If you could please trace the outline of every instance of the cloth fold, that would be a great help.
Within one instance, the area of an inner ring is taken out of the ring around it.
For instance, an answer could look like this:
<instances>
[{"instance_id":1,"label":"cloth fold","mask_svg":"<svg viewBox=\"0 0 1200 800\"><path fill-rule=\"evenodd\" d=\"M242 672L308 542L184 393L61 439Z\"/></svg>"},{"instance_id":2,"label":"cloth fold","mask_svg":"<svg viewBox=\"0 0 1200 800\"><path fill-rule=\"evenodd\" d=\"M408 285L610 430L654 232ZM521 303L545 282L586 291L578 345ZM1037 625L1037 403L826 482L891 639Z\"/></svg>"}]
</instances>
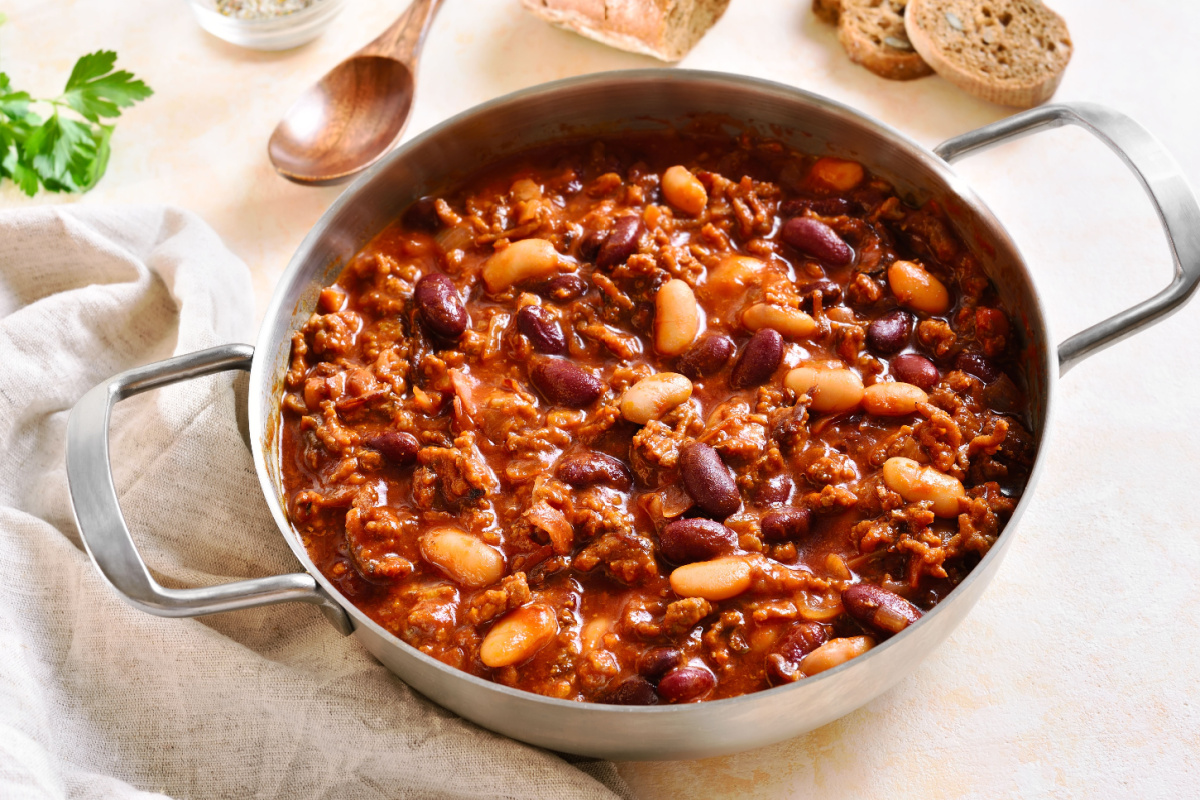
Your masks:
<instances>
[{"instance_id":1,"label":"cloth fold","mask_svg":"<svg viewBox=\"0 0 1200 800\"><path fill-rule=\"evenodd\" d=\"M170 207L72 207L0 213L0 762L0 798L374 798L439 797L590 798L629 795L611 763L578 765L477 728L418 696L368 655L353 637L342 638L313 607L293 604L185 620L155 618L127 606L103 580L83 550L71 514L64 465L66 416L91 386L130 367L226 342L252 340L253 302L248 270L196 216ZM234 374L221 374L139 396L116 406L111 427L112 466L123 510L145 561L166 585L203 585L298 570L298 565L267 513L249 453L238 431Z\"/></svg>"}]
</instances>

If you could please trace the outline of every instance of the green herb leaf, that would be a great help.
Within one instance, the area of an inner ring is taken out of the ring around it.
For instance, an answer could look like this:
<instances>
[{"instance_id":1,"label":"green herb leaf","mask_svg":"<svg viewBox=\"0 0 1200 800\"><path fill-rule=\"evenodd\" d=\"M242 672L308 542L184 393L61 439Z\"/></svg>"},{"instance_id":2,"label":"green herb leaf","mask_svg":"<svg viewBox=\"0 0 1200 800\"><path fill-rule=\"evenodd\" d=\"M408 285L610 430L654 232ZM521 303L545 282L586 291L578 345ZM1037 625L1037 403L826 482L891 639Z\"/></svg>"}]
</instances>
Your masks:
<instances>
[{"instance_id":1,"label":"green herb leaf","mask_svg":"<svg viewBox=\"0 0 1200 800\"><path fill-rule=\"evenodd\" d=\"M26 115L31 98L27 92L12 92L9 75L0 72L0 112L11 118L20 118Z\"/></svg>"},{"instance_id":2,"label":"green herb leaf","mask_svg":"<svg viewBox=\"0 0 1200 800\"><path fill-rule=\"evenodd\" d=\"M91 128L89 139L78 145L69 167L70 178L78 191L89 191L105 172L110 154L110 143L114 125L99 125Z\"/></svg>"},{"instance_id":3,"label":"green herb leaf","mask_svg":"<svg viewBox=\"0 0 1200 800\"><path fill-rule=\"evenodd\" d=\"M152 95L152 90L126 70L113 72L117 54L112 51L98 51L79 58L73 70L60 100L88 120L96 124L100 117L116 117L120 115L120 110Z\"/></svg>"},{"instance_id":4,"label":"green herb leaf","mask_svg":"<svg viewBox=\"0 0 1200 800\"><path fill-rule=\"evenodd\" d=\"M108 164L114 127L100 119L119 117L122 109L152 95L152 89L126 71L114 71L116 55L113 51L99 51L83 56L77 61L61 96L53 100L37 100L25 92L13 91L9 75L0 72L0 179L9 178L25 193L32 196L41 188L53 192L82 192L93 188L104 174ZM30 106L38 103L48 105L53 113L45 119L30 110ZM77 113L83 120L71 116Z\"/></svg>"}]
</instances>

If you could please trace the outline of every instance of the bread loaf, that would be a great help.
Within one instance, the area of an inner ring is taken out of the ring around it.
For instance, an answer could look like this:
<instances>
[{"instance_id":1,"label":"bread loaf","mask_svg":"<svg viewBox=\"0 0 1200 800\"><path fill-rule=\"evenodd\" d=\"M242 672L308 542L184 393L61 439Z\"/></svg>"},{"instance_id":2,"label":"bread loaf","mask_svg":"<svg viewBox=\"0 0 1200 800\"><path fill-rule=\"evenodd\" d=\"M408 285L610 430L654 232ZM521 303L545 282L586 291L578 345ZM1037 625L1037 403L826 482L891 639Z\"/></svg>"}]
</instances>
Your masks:
<instances>
[{"instance_id":1,"label":"bread loaf","mask_svg":"<svg viewBox=\"0 0 1200 800\"><path fill-rule=\"evenodd\" d=\"M838 21L839 40L851 59L881 77L893 80L910 80L932 74L932 70L910 43L905 28L905 7L907 0L841 0Z\"/></svg>"},{"instance_id":2,"label":"bread loaf","mask_svg":"<svg viewBox=\"0 0 1200 800\"><path fill-rule=\"evenodd\" d=\"M682 58L720 17L728 6L729 0L522 0L524 7L534 14L558 26L619 49L652 56L665 61L676 61Z\"/></svg>"},{"instance_id":3,"label":"bread loaf","mask_svg":"<svg viewBox=\"0 0 1200 800\"><path fill-rule=\"evenodd\" d=\"M814 14L821 20L832 25L836 25L839 19L841 6L841 0L812 0L812 9Z\"/></svg>"},{"instance_id":4,"label":"bread loaf","mask_svg":"<svg viewBox=\"0 0 1200 800\"><path fill-rule=\"evenodd\" d=\"M1057 89L1072 53L1072 44L1065 20L1037 0L909 0L904 23L913 46L937 73L957 86L985 100L1009 106L1030 107L1046 101Z\"/></svg>"}]
</instances>

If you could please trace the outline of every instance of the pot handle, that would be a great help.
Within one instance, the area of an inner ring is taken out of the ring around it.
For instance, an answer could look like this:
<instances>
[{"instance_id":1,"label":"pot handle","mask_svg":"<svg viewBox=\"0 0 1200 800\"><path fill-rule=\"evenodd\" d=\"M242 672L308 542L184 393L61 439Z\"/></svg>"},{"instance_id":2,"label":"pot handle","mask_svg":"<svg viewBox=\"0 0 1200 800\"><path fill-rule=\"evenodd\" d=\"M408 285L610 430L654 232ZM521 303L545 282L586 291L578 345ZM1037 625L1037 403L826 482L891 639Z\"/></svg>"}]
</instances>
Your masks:
<instances>
[{"instance_id":1,"label":"pot handle","mask_svg":"<svg viewBox=\"0 0 1200 800\"><path fill-rule=\"evenodd\" d=\"M80 399L70 413L67 429L66 467L73 513L84 544L94 564L112 587L130 604L145 612L166 617L189 617L295 601L318 605L333 625L346 635L354 631L348 616L323 590L308 572L239 581L210 587L175 589L163 587L151 576L136 547L122 513L113 481L109 453L109 422L114 403L146 391L228 370L250 370L254 349L246 344L231 344L192 353L129 370L94 387Z\"/></svg>"},{"instance_id":2,"label":"pot handle","mask_svg":"<svg viewBox=\"0 0 1200 800\"><path fill-rule=\"evenodd\" d=\"M1058 349L1060 374L1064 374L1079 361L1165 318L1182 306L1194 292L1200 279L1200 205L1174 159L1154 136L1129 117L1103 106L1087 103L1070 103L1036 108L944 141L933 151L947 162L1043 130L1070 124L1083 128L1106 144L1130 167L1148 194L1162 223L1174 264L1174 277L1169 286L1154 296L1080 332L1061 343Z\"/></svg>"}]
</instances>

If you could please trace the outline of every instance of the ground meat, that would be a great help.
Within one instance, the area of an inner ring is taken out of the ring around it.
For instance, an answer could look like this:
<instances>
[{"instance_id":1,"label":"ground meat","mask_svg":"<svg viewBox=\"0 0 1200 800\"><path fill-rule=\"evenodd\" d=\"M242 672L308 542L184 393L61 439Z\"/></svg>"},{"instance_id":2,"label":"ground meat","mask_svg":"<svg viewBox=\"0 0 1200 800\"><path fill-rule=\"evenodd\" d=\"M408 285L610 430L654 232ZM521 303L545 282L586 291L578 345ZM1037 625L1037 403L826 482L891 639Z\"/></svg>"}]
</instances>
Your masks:
<instances>
[{"instance_id":1,"label":"ground meat","mask_svg":"<svg viewBox=\"0 0 1200 800\"><path fill-rule=\"evenodd\" d=\"M882 286L868 275L860 272L855 277L849 285L846 291L847 301L856 306L869 306L878 302L883 296Z\"/></svg>"},{"instance_id":2,"label":"ground meat","mask_svg":"<svg viewBox=\"0 0 1200 800\"><path fill-rule=\"evenodd\" d=\"M673 479L678 462L680 449L697 435L702 428L699 418L691 407L685 404L669 414L661 420L652 420L644 426L633 436L630 452L631 464L638 479L648 487L655 488Z\"/></svg>"},{"instance_id":3,"label":"ground meat","mask_svg":"<svg viewBox=\"0 0 1200 800\"><path fill-rule=\"evenodd\" d=\"M305 326L301 329L307 338L314 353L320 356L330 356L335 357L347 354L355 344L356 335L362 324L361 316L352 311L340 311L331 314L313 315Z\"/></svg>"},{"instance_id":4,"label":"ground meat","mask_svg":"<svg viewBox=\"0 0 1200 800\"><path fill-rule=\"evenodd\" d=\"M746 463L758 457L767 446L766 426L768 421L765 414L752 414L748 404L742 401L735 401L721 405L710 415L705 428L698 440L715 448L727 461L735 463Z\"/></svg>"},{"instance_id":5,"label":"ground meat","mask_svg":"<svg viewBox=\"0 0 1200 800\"><path fill-rule=\"evenodd\" d=\"M530 601L531 597L525 572L518 572L504 578L497 587L484 590L472 597L468 604L465 619L471 625L478 626L504 614Z\"/></svg>"},{"instance_id":6,"label":"ground meat","mask_svg":"<svg viewBox=\"0 0 1200 800\"><path fill-rule=\"evenodd\" d=\"M444 641L450 638L457 618L458 590L452 586L443 584L418 590L405 626L405 637L419 645L429 640Z\"/></svg>"},{"instance_id":7,"label":"ground meat","mask_svg":"<svg viewBox=\"0 0 1200 800\"><path fill-rule=\"evenodd\" d=\"M919 322L917 326L917 340L925 349L939 359L945 359L955 351L958 338L956 333L945 321L938 319L926 319Z\"/></svg>"},{"instance_id":8,"label":"ground meat","mask_svg":"<svg viewBox=\"0 0 1200 800\"><path fill-rule=\"evenodd\" d=\"M405 578L414 571L413 561L394 551L412 549L408 538L403 536L403 525L397 512L387 507L374 506L367 508L352 507L347 513L345 521L346 536L351 555L363 576L369 580L388 582Z\"/></svg>"},{"instance_id":9,"label":"ground meat","mask_svg":"<svg viewBox=\"0 0 1200 800\"><path fill-rule=\"evenodd\" d=\"M649 540L631 532L605 534L587 546L575 557L572 567L583 572L589 572L600 565L611 578L627 585L637 585L657 576L658 568L654 555L654 549Z\"/></svg>"},{"instance_id":10,"label":"ground meat","mask_svg":"<svg viewBox=\"0 0 1200 800\"><path fill-rule=\"evenodd\" d=\"M671 602L667 607L663 621L663 628L668 638L676 640L681 639L687 635L699 621L710 614L713 608L711 603L707 600L702 598L687 598Z\"/></svg>"},{"instance_id":11,"label":"ground meat","mask_svg":"<svg viewBox=\"0 0 1200 800\"><path fill-rule=\"evenodd\" d=\"M574 536L574 529L562 511L543 501L535 504L525 513L524 518L532 525L543 531L549 539L555 553L562 555L569 554L573 550Z\"/></svg>"},{"instance_id":12,"label":"ground meat","mask_svg":"<svg viewBox=\"0 0 1200 800\"><path fill-rule=\"evenodd\" d=\"M421 465L417 472L427 487L436 484L446 505L452 507L465 503L469 504L478 502L494 491L497 484L495 476L475 445L475 433L465 433L455 439L452 447L425 447L418 452L418 460ZM418 504L424 508L432 507L425 492L426 502Z\"/></svg>"}]
</instances>

